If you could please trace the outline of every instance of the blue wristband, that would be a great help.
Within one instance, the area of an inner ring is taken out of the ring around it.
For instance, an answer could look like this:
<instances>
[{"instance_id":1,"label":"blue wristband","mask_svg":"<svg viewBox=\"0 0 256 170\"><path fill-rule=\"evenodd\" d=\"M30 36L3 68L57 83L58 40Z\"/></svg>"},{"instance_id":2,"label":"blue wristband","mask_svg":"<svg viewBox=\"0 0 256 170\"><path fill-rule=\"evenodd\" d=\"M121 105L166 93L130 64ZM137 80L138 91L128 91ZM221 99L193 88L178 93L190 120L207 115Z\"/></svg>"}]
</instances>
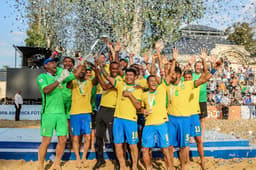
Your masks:
<instances>
[{"instance_id":1,"label":"blue wristband","mask_svg":"<svg viewBox=\"0 0 256 170\"><path fill-rule=\"evenodd\" d=\"M217 70L213 68L212 68L210 72L213 76Z\"/></svg>"}]
</instances>

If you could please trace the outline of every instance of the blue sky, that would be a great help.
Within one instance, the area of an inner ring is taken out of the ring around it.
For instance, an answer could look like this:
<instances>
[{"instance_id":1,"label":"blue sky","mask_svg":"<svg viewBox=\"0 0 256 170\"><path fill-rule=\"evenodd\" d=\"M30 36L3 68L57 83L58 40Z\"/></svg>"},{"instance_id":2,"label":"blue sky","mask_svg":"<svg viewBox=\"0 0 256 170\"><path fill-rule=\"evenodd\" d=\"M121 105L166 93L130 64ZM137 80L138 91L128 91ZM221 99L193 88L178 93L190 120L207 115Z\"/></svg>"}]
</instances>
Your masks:
<instances>
[{"instance_id":1,"label":"blue sky","mask_svg":"<svg viewBox=\"0 0 256 170\"><path fill-rule=\"evenodd\" d=\"M13 1L15 0L9 0L7 4L7 0L1 0L0 3L0 62L0 69L3 65L7 65L11 67L14 67L15 59L15 51L13 47L13 44L18 45L24 45L24 39L26 38L26 34L25 32L27 28L27 25L18 20L16 20L17 14L14 9L13 5ZM20 60L21 62L19 55L17 55L18 61L18 65L20 65Z\"/></svg>"},{"instance_id":2,"label":"blue sky","mask_svg":"<svg viewBox=\"0 0 256 170\"><path fill-rule=\"evenodd\" d=\"M255 17L256 9L256 0L203 0L206 8L205 13L203 18L193 22L194 24L198 24L210 26L219 29L223 30L229 26L236 22L244 22L242 21L248 22L252 21ZM0 69L3 65L7 65L11 67L15 67L14 66L15 51L12 44L19 45L24 45L24 39L26 38L26 34L27 24L20 21L16 19L18 13L14 9L14 4L15 0L0 0L0 62ZM18 54L18 65L20 65L20 58Z\"/></svg>"}]
</instances>

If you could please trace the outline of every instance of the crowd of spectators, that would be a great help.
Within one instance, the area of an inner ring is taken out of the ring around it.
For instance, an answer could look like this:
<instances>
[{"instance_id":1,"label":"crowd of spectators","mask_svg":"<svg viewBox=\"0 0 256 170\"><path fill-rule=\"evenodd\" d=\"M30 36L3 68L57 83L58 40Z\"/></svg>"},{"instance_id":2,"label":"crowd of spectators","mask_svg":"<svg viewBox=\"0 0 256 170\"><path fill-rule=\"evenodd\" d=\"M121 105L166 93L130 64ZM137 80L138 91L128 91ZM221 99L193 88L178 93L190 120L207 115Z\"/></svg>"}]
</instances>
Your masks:
<instances>
[{"instance_id":1,"label":"crowd of spectators","mask_svg":"<svg viewBox=\"0 0 256 170\"><path fill-rule=\"evenodd\" d=\"M223 66L210 80L207 85L208 99L208 105L223 105L224 100L226 105L256 105L256 88L254 84L255 80L255 75L253 70L249 67L245 66L241 66L238 68L232 68L231 63L227 58L224 58L224 62ZM40 99L34 100L28 100L24 99L26 104L41 104ZM13 104L13 99L4 98L1 100L1 104ZM134 59L134 63L143 63L143 59L140 57ZM158 72L161 71L157 68ZM137 59L142 59L141 61Z\"/></svg>"},{"instance_id":2,"label":"crowd of spectators","mask_svg":"<svg viewBox=\"0 0 256 170\"><path fill-rule=\"evenodd\" d=\"M211 105L217 105L222 104L223 99L225 99L226 104L231 105L256 105L256 89L254 84L255 80L255 76L254 72L251 67L242 66L238 68L235 69L231 67L230 60L229 62L227 58L224 58L224 63L223 68L218 71L212 78L208 83L207 87L208 95L208 104Z\"/></svg>"}]
</instances>

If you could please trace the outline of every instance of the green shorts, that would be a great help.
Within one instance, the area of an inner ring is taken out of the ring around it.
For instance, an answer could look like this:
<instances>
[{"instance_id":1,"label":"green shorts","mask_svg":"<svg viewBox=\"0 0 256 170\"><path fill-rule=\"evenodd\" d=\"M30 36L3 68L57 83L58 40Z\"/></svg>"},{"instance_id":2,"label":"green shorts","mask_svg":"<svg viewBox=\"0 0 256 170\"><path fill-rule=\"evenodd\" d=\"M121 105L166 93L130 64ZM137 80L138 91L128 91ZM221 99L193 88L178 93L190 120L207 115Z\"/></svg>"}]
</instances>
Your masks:
<instances>
[{"instance_id":1,"label":"green shorts","mask_svg":"<svg viewBox=\"0 0 256 170\"><path fill-rule=\"evenodd\" d=\"M40 132L41 136L43 136L52 137L53 135L54 130L56 130L56 136L66 136L68 133L68 129L67 120L65 114L45 113L41 116L41 125Z\"/></svg>"},{"instance_id":2,"label":"green shorts","mask_svg":"<svg viewBox=\"0 0 256 170\"><path fill-rule=\"evenodd\" d=\"M64 101L64 106L66 117L66 119L70 119L70 113L71 105L72 101Z\"/></svg>"}]
</instances>

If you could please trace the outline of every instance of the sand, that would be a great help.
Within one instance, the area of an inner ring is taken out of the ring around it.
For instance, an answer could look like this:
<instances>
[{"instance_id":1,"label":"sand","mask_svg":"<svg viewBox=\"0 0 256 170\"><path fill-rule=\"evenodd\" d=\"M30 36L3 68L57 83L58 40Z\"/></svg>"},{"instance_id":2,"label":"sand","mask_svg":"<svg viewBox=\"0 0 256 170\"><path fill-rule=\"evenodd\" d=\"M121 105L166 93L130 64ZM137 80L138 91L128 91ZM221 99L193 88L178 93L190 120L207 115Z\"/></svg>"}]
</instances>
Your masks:
<instances>
[{"instance_id":1,"label":"sand","mask_svg":"<svg viewBox=\"0 0 256 170\"><path fill-rule=\"evenodd\" d=\"M206 129L211 130L218 131L223 133L232 135L236 137L238 139L242 138L243 139L248 139L250 143L255 144L256 144L256 119L248 120L218 120L211 119L207 120L206 121Z\"/></svg>"},{"instance_id":2,"label":"sand","mask_svg":"<svg viewBox=\"0 0 256 170\"><path fill-rule=\"evenodd\" d=\"M206 120L206 129L211 130L217 131L233 135L238 138L248 139L252 143L256 143L256 120ZM205 161L206 169L211 170L256 170L256 159L247 158L245 159L233 159L229 160L209 158L208 156ZM0 170L36 170L37 168L38 162L36 161L25 162L24 160L0 160ZM0 120L0 128L40 128L40 121L18 121L18 122L6 120ZM193 158L193 160L187 165L186 169L200 170L200 164L199 158ZM78 170L75 166L75 161L66 161L62 163L62 170ZM153 165L154 169L165 169L165 165L162 159L157 160L153 160ZM105 170L111 170L114 168L114 164L108 160L105 167L100 169ZM97 160L91 160L87 162L89 167L80 169L92 169L96 161ZM175 168L180 170L179 162L176 158L175 161ZM46 164L46 169L49 169L51 163L49 160ZM142 163L140 163L139 169L145 169Z\"/></svg>"},{"instance_id":3,"label":"sand","mask_svg":"<svg viewBox=\"0 0 256 170\"><path fill-rule=\"evenodd\" d=\"M231 170L229 169L236 170L255 170L256 164L256 159L238 159L226 160L220 159L206 158L205 162L207 170ZM38 162L26 162L23 160L0 160L0 170L37 170L37 168ZM68 161L62 163L62 170L78 170L75 165L75 161ZM187 165L186 168L188 170L192 169L193 170L200 170L199 158L194 158L194 160ZM163 160L153 160L153 169L159 170L163 170L166 169ZM114 169L114 165L111 161L107 160L106 162L106 166L104 168L100 168L100 170L110 170ZM88 167L80 168L80 170L87 169L93 169L92 168L96 162L96 160L91 160L87 163ZM176 158L174 162L175 168L175 169L179 170L180 168L179 162ZM52 163L53 162L46 162L46 169L48 170ZM140 162L139 169L140 170L145 170L144 166ZM129 169L128 167L127 170Z\"/></svg>"},{"instance_id":4,"label":"sand","mask_svg":"<svg viewBox=\"0 0 256 170\"><path fill-rule=\"evenodd\" d=\"M0 128L40 128L40 121L38 120L23 120L19 121L7 120L0 120Z\"/></svg>"}]
</instances>

